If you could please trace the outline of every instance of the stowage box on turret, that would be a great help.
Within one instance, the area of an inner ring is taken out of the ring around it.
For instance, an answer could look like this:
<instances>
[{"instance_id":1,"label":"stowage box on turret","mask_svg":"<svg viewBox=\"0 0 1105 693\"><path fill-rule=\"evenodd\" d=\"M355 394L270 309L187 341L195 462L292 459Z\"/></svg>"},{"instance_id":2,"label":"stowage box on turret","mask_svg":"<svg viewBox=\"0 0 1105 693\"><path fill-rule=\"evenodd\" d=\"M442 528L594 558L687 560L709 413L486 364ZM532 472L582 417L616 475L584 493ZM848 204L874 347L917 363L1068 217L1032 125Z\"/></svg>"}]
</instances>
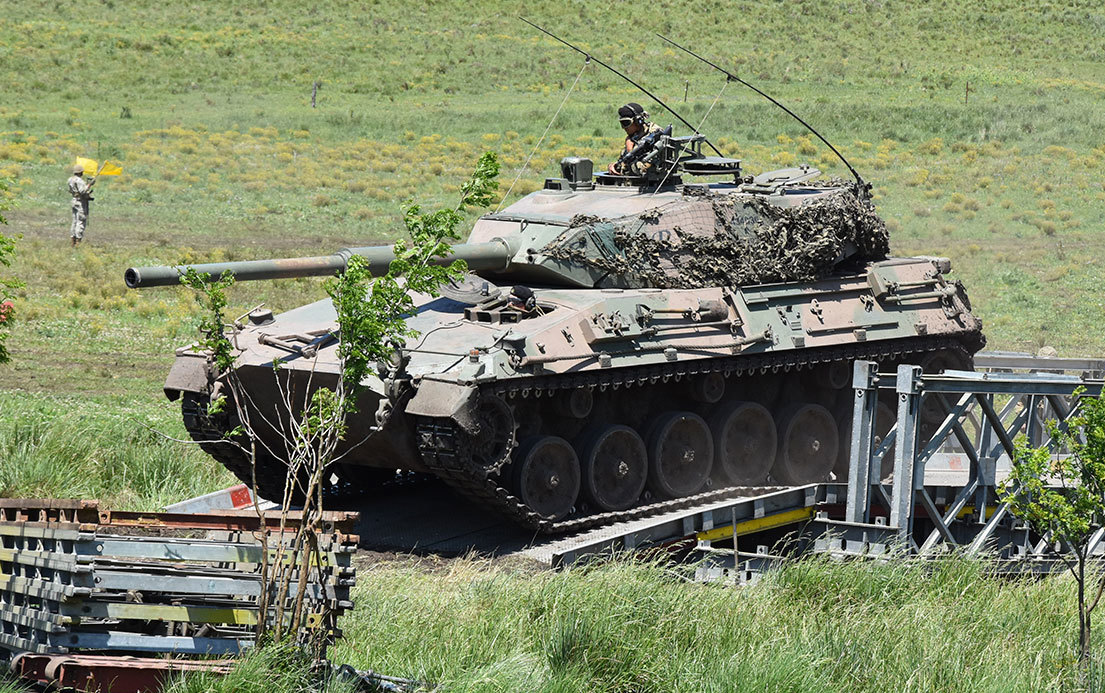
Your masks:
<instances>
[{"instance_id":1,"label":"stowage box on turret","mask_svg":"<svg viewBox=\"0 0 1105 693\"><path fill-rule=\"evenodd\" d=\"M643 514L692 496L737 486L808 483L845 473L852 405L851 364L857 358L922 365L925 369L966 368L984 340L961 284L948 281L949 261L931 257L889 258L886 230L859 187L837 181L818 182L816 169L797 168L744 178L737 160L700 155L701 135L681 138L664 134L640 176L592 175L589 159L565 159L561 176L502 211L480 217L465 244L454 246L453 257L466 259L472 274L437 298L419 295L409 325L419 332L369 385L333 472L346 483L370 485L403 469L436 475L461 493L525 526L552 532ZM335 315L328 300L279 314L257 310L235 337L238 372L258 444L257 481L262 496L280 497L286 477L279 432L286 413L276 385L334 382L338 369ZM249 484L251 463L223 437L238 425L231 406L209 415L207 405L215 392L231 395L205 354L181 349L164 386L168 397L182 399L185 424L203 448ZM239 280L335 274L352 253L366 257L375 272L387 269L391 248L370 246L313 258L199 265L195 269L216 276L229 268ZM132 268L125 277L131 287L176 284L183 268ZM690 183L690 175L720 177L723 182ZM284 364L274 377L273 360Z\"/></svg>"}]
</instances>

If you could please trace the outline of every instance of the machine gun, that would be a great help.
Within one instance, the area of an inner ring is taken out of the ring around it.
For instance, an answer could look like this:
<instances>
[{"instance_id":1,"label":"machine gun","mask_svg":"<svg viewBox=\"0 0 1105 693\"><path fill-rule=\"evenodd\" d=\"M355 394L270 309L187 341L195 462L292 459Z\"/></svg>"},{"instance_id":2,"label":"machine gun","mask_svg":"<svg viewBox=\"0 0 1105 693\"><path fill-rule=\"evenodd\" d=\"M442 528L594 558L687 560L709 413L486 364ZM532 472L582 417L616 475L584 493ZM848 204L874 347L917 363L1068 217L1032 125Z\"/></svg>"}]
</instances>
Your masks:
<instances>
[{"instance_id":1,"label":"machine gun","mask_svg":"<svg viewBox=\"0 0 1105 693\"><path fill-rule=\"evenodd\" d=\"M662 138L672 136L672 125L667 127L647 134L636 143L633 149L621 155L615 165L616 170L628 173L632 170L634 165L643 162L653 154Z\"/></svg>"}]
</instances>

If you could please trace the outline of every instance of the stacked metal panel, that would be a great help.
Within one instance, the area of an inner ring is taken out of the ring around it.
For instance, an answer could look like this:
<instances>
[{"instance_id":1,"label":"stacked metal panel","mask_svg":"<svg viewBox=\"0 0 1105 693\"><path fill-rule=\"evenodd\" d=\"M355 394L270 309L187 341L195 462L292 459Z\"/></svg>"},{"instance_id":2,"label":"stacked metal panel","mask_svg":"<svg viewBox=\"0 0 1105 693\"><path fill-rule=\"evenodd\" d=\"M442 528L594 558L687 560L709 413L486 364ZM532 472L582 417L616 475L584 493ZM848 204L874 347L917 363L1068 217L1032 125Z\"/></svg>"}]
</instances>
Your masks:
<instances>
[{"instance_id":1,"label":"stacked metal panel","mask_svg":"<svg viewBox=\"0 0 1105 693\"><path fill-rule=\"evenodd\" d=\"M0 499L0 648L13 652L55 653L88 652L218 655L236 654L254 645L258 620L275 623L279 589L263 576L262 563L273 565L282 559L290 578L284 598L284 624L289 625L290 609L302 584L305 604L300 636L315 635L323 644L338 635L336 617L353 606L348 594L355 577L351 561L358 537L349 533L357 516L353 513L327 513L312 535L316 550L303 577L290 559L290 551L277 552L296 543L302 520L298 513L258 515L254 513L204 514L138 513L102 511L96 501ZM260 614L259 599L267 592L270 606L265 615Z\"/></svg>"}]
</instances>

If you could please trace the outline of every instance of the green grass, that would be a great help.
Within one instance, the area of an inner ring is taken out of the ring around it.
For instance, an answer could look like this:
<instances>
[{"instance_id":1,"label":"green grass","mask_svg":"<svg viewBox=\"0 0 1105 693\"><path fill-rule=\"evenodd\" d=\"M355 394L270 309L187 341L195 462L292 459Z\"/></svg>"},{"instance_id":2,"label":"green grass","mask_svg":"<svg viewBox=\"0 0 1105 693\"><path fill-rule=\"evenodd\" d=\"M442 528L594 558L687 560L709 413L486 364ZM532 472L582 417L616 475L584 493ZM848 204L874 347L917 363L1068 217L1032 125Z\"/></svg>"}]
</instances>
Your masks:
<instances>
[{"instance_id":1,"label":"green grass","mask_svg":"<svg viewBox=\"0 0 1105 693\"><path fill-rule=\"evenodd\" d=\"M312 673L309 659L293 647L286 645L277 645L263 648L247 656L228 675L195 674L179 678L166 687L165 693L272 693L280 692L293 693L354 693L355 689L347 682L329 680L319 683L319 677Z\"/></svg>"},{"instance_id":2,"label":"green grass","mask_svg":"<svg viewBox=\"0 0 1105 693\"><path fill-rule=\"evenodd\" d=\"M25 685L18 683L16 679L9 674L5 674L0 680L0 693L27 693L29 689Z\"/></svg>"},{"instance_id":3,"label":"green grass","mask_svg":"<svg viewBox=\"0 0 1105 693\"><path fill-rule=\"evenodd\" d=\"M826 148L773 105L733 83L710 109L723 84L717 73L652 37L650 28L685 42L791 105L836 144L875 187L877 203L892 229L893 252L948 255L968 287L994 349L1032 350L1049 343L1065 355L1096 355L1105 350L1105 337L1096 327L1105 243L1100 232L1105 142L1099 131L1105 83L1100 34L1105 12L1096 6L1025 5L1008 0L976 4L833 3L712 7L706 17L697 6L668 3L630 31L618 9L548 2L408 5L388 0L364 7L317 8L276 0L247 15L237 8L202 4L186 12L148 1L129 4L124 17L106 3L68 6L0 1L11 30L0 41L0 174L14 178L19 208L10 213L10 230L25 236L14 272L30 284L18 297L23 320L11 342L19 364L0 370L0 387L139 395L154 390L172 347L190 338L188 296L168 289L128 294L118 277L131 264L314 254L393 238L400 228L400 202L411 197L432 205L450 200L481 150L494 148L504 160L504 189L511 182L583 64L582 58L513 18L520 10L639 79L697 124L710 110L704 129L725 153L743 158L750 173L807 160L833 176L847 173ZM612 112L624 100L642 100L661 122L674 120L627 84L592 63L507 202L537 187L565 154L587 154L600 163L614 156L619 139ZM119 161L126 174L102 181L92 211L87 247L74 255L65 246L69 202L62 189L68 163L78 154ZM280 310L322 296L316 281L241 287L232 298L243 312L260 301ZM314 81L322 82L316 109L308 103ZM79 375L69 379L58 366L73 362Z\"/></svg>"},{"instance_id":4,"label":"green grass","mask_svg":"<svg viewBox=\"0 0 1105 693\"><path fill-rule=\"evenodd\" d=\"M595 568L533 573L469 559L434 571L411 561L380 565L358 572L357 607L343 622L345 637L332 653L335 660L400 676L435 682L452 691L1004 691L1080 690L1074 658L1076 619L1071 582L1063 578L1006 582L988 576L980 563L957 559L938 564L931 573L916 565L839 564L814 559L788 566L752 588L729 588L688 583L661 565L618 561Z\"/></svg>"},{"instance_id":5,"label":"green grass","mask_svg":"<svg viewBox=\"0 0 1105 693\"><path fill-rule=\"evenodd\" d=\"M1067 578L1009 580L992 577L981 562L955 557L932 564L839 563L815 559L789 564L752 587L738 588L698 584L662 564L617 559L603 564L556 573L470 558L447 563L427 562L411 557L361 568L354 594L358 607L341 624L346 636L330 653L333 661L426 682L443 691L545 693L604 691L677 692L748 692L816 691L858 693L945 691L1013 692L1099 690L1104 672L1097 657L1085 672L1076 665L1073 585ZM239 670L223 680L197 675L177 684L171 692L273 691L304 692L314 690L304 662L293 652L273 647L247 657ZM332 681L321 686L330 692L345 689Z\"/></svg>"},{"instance_id":6,"label":"green grass","mask_svg":"<svg viewBox=\"0 0 1105 693\"><path fill-rule=\"evenodd\" d=\"M155 511L168 504L233 484L232 476L193 444L176 441L188 438L175 410L166 406L159 409L114 398L99 400L0 392L0 497L48 497L100 499L110 507Z\"/></svg>"}]
</instances>

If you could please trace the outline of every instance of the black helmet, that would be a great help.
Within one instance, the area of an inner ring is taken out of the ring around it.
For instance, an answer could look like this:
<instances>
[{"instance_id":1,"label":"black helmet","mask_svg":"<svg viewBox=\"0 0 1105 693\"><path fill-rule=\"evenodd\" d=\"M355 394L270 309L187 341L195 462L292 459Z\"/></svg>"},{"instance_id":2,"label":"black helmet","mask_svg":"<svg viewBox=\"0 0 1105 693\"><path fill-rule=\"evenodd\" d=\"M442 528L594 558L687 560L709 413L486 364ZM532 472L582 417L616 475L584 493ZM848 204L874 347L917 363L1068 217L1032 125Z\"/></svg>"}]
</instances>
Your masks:
<instances>
[{"instance_id":1,"label":"black helmet","mask_svg":"<svg viewBox=\"0 0 1105 693\"><path fill-rule=\"evenodd\" d=\"M526 312L534 310L536 306L536 299L533 291L528 287L521 285L517 285L512 288L509 297L509 303L517 309L526 311Z\"/></svg>"},{"instance_id":2,"label":"black helmet","mask_svg":"<svg viewBox=\"0 0 1105 693\"><path fill-rule=\"evenodd\" d=\"M619 123L624 126L634 122L642 123L647 119L648 115L640 104L634 102L630 102L618 109Z\"/></svg>"}]
</instances>

